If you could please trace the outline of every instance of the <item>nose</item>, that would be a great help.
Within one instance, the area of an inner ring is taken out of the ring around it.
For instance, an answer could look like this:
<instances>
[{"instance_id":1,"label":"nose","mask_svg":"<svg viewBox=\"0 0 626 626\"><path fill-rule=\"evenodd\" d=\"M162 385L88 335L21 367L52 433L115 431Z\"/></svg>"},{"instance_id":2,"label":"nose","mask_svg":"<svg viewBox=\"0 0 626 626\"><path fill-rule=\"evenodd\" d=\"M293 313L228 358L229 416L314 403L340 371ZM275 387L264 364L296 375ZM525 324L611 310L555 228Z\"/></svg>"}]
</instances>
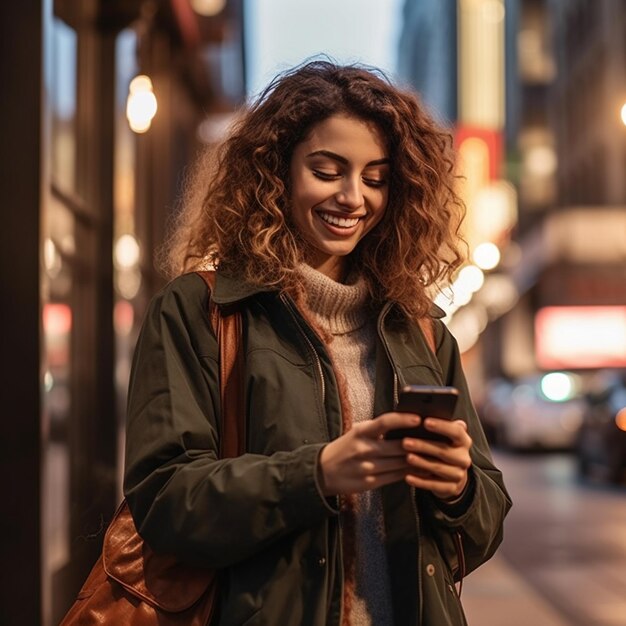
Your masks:
<instances>
[{"instance_id":1,"label":"nose","mask_svg":"<svg viewBox=\"0 0 626 626\"><path fill-rule=\"evenodd\" d=\"M359 208L363 205L363 194L361 188L360 179L356 177L347 177L343 179L341 188L337 193L335 197L338 204L343 208L353 211Z\"/></svg>"}]
</instances>

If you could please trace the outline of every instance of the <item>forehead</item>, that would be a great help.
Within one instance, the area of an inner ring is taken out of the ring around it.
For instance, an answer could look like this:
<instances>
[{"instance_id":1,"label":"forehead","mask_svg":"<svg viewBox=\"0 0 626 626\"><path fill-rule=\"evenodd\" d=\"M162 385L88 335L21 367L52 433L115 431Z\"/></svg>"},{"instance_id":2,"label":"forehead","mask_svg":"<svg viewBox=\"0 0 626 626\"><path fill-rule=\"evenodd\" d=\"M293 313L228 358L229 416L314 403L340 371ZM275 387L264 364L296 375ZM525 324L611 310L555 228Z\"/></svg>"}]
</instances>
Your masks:
<instances>
[{"instance_id":1,"label":"forehead","mask_svg":"<svg viewBox=\"0 0 626 626\"><path fill-rule=\"evenodd\" d=\"M344 156L348 156L355 153L372 160L387 157L387 146L381 129L373 122L352 116L344 115L334 115L314 125L301 143L301 148L313 151L317 150L330 149Z\"/></svg>"}]
</instances>

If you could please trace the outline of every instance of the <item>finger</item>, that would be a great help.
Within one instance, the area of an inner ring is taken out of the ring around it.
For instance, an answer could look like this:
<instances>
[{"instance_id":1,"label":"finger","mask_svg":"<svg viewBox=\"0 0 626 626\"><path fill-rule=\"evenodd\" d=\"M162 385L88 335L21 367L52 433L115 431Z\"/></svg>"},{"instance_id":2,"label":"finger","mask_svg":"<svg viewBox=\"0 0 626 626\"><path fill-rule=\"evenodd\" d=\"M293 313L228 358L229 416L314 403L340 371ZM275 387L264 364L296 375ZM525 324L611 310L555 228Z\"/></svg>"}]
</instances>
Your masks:
<instances>
[{"instance_id":1,"label":"finger","mask_svg":"<svg viewBox=\"0 0 626 626\"><path fill-rule=\"evenodd\" d=\"M373 475L369 475L363 479L363 484L367 490L376 489L392 483L398 482L406 479L407 474L406 465L405 468L401 470L391 471Z\"/></svg>"},{"instance_id":2,"label":"finger","mask_svg":"<svg viewBox=\"0 0 626 626\"><path fill-rule=\"evenodd\" d=\"M445 482L452 482L456 483L463 480L467 470L463 467L442 462L418 455L410 454L407 457L407 462L411 467L416 469L421 473L426 473L431 475L436 478Z\"/></svg>"},{"instance_id":3,"label":"finger","mask_svg":"<svg viewBox=\"0 0 626 626\"><path fill-rule=\"evenodd\" d=\"M455 497L462 492L462 486L459 484L448 482L442 482L431 477L412 474L410 474L405 477L405 482L411 486L420 489L433 492L438 498L447 499Z\"/></svg>"},{"instance_id":4,"label":"finger","mask_svg":"<svg viewBox=\"0 0 626 626\"><path fill-rule=\"evenodd\" d=\"M364 476L385 474L391 472L406 472L409 467L405 452L401 455L392 457L371 459L362 461L359 465L358 470Z\"/></svg>"},{"instance_id":5,"label":"finger","mask_svg":"<svg viewBox=\"0 0 626 626\"><path fill-rule=\"evenodd\" d=\"M448 444L441 442L437 442L424 439L412 438L406 438L402 440L402 444L405 451L440 460L440 461L460 467L467 468L471 465L471 458L469 454L469 446L460 446L454 447Z\"/></svg>"},{"instance_id":6,"label":"finger","mask_svg":"<svg viewBox=\"0 0 626 626\"><path fill-rule=\"evenodd\" d=\"M471 439L467 431L467 424L462 420L458 420L450 421L431 417L427 417L424 422L424 427L428 430L435 433L443 435L449 439L453 444L458 446L471 445Z\"/></svg>"},{"instance_id":7,"label":"finger","mask_svg":"<svg viewBox=\"0 0 626 626\"><path fill-rule=\"evenodd\" d=\"M363 437L354 443L354 456L364 461L370 462L374 462L381 459L387 459L392 458L399 459L401 463L405 463L405 459L407 451L404 446L402 440L389 440L382 438L373 439L369 437Z\"/></svg>"},{"instance_id":8,"label":"finger","mask_svg":"<svg viewBox=\"0 0 626 626\"><path fill-rule=\"evenodd\" d=\"M374 439L382 439L388 431L403 428L412 428L418 426L421 422L421 418L415 414L405 413L389 412L381 415L373 419L366 422L361 422L362 428L362 433Z\"/></svg>"}]
</instances>

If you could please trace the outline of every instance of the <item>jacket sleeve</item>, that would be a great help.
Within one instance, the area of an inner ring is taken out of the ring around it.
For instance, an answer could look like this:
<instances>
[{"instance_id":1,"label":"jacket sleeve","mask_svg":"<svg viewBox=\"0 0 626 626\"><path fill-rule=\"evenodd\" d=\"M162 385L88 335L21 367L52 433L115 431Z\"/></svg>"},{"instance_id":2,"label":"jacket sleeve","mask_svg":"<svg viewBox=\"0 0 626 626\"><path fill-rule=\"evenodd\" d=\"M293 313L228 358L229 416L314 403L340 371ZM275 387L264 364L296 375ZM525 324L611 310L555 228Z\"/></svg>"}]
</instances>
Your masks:
<instances>
[{"instance_id":1,"label":"jacket sleeve","mask_svg":"<svg viewBox=\"0 0 626 626\"><path fill-rule=\"evenodd\" d=\"M221 568L243 560L291 531L313 524L335 513L320 494L316 480L317 461L322 444L306 445L295 450L266 456L248 454L232 459L218 459L219 390L216 341L207 314L208 294L203 280L194 273L173 280L151 303L138 338L131 374L128 403L124 491L138 531L155 551L172 554L184 561L213 568Z\"/></svg>"},{"instance_id":2,"label":"jacket sleeve","mask_svg":"<svg viewBox=\"0 0 626 626\"><path fill-rule=\"evenodd\" d=\"M459 570L457 550L453 536L458 531L461 536L467 574L493 556L502 539L504 519L511 506L511 501L504 484L501 473L494 465L486 438L471 400L466 380L461 365L460 354L456 341L442 323L443 338L438 347L437 356L443 369L445 384L454 386L460 391L460 401L456 411L459 418L466 420L469 434L473 442L470 452L472 463L470 470L471 496L461 511L456 507L449 508L436 502L435 498L429 495L424 504L431 512L434 522L434 532L438 533L438 540L454 572Z\"/></svg>"}]
</instances>

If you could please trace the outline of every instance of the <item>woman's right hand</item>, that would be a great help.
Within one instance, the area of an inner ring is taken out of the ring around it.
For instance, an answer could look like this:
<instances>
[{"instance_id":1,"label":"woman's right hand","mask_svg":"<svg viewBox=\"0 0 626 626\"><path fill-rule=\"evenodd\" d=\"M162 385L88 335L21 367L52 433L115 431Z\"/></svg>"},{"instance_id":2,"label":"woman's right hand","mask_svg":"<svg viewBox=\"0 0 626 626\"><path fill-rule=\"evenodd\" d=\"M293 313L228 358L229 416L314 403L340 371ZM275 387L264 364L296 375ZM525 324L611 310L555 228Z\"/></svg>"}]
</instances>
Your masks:
<instances>
[{"instance_id":1,"label":"woman's right hand","mask_svg":"<svg viewBox=\"0 0 626 626\"><path fill-rule=\"evenodd\" d=\"M400 428L410 428L419 425L421 419L414 414L390 412L364 422L355 423L351 429L325 446L320 454L319 465L319 481L324 496L332 496L342 494L359 493L402 480L411 469L407 461L407 453L402 444L402 440L385 440L385 435L388 431Z\"/></svg>"}]
</instances>

